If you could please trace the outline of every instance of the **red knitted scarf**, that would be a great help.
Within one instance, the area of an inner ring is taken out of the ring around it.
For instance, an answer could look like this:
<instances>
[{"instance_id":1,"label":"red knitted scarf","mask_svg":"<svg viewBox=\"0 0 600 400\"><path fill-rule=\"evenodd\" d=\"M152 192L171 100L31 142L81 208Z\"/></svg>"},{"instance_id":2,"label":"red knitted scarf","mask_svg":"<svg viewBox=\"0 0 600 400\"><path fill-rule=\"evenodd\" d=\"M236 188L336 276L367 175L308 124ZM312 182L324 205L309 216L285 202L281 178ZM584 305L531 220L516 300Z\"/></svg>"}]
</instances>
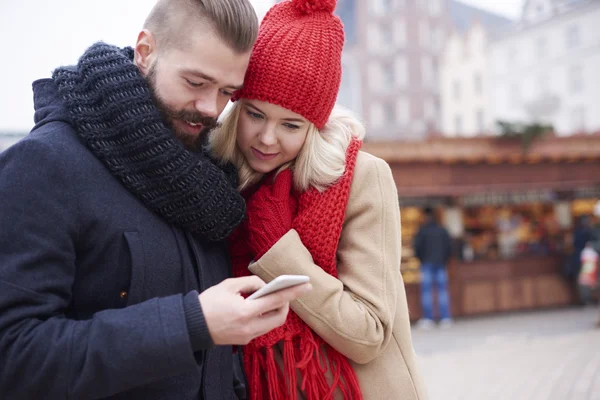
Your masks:
<instances>
[{"instance_id":1,"label":"red knitted scarf","mask_svg":"<svg viewBox=\"0 0 600 400\"><path fill-rule=\"evenodd\" d=\"M279 400L288 399L297 400L297 372L300 372L301 388L308 400L319 400L332 399L336 390L340 390L345 399L358 400L362 399L357 378L347 358L333 348L322 339L291 310L285 324L254 340L244 347L244 365L248 380L251 400ZM293 227L298 233L304 245L310 252L315 263L332 276L337 277L337 261L336 254L346 210L357 154L363 142L353 139L348 148L346 154L346 169L344 175L332 186L322 193L312 188L298 195L298 210L293 222ZM234 275L238 277L250 275L248 266L254 257L248 246L249 236L246 229L246 224L242 224L232 237L230 243ZM274 358L273 347L283 341L284 370L279 369ZM333 379L330 385L327 381L325 374L329 370Z\"/></svg>"}]
</instances>

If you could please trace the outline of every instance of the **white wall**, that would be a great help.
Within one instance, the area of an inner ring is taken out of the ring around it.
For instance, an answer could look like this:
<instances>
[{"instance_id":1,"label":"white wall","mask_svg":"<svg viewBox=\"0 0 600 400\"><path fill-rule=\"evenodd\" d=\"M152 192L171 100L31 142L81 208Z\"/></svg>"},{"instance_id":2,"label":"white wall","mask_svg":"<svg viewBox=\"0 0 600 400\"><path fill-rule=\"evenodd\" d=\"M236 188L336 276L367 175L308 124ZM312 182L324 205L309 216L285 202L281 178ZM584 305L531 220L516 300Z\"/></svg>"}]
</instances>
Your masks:
<instances>
[{"instance_id":1,"label":"white wall","mask_svg":"<svg viewBox=\"0 0 600 400\"><path fill-rule=\"evenodd\" d=\"M488 89L486 47L487 43L486 32L480 24L474 24L470 30L465 34L454 33L449 39L442 57L440 67L442 130L447 136L473 136L484 132L489 129L489 118L487 110L488 98Z\"/></svg>"},{"instance_id":2,"label":"white wall","mask_svg":"<svg viewBox=\"0 0 600 400\"><path fill-rule=\"evenodd\" d=\"M589 5L528 27L524 26L521 30L490 43L490 81L492 85L489 107L493 119L529 122L536 120L552 123L559 135L568 135L583 129L589 131L600 130L600 48L600 2L597 1ZM573 29L579 29L579 43L574 46L568 43L569 32ZM581 72L581 89L574 92L572 81L577 70ZM528 108L537 103L538 111L545 111L543 115L537 117Z\"/></svg>"},{"instance_id":3,"label":"white wall","mask_svg":"<svg viewBox=\"0 0 600 400\"><path fill-rule=\"evenodd\" d=\"M127 46L134 45L138 34L148 13L157 0L108 0L98 1L64 0L57 2L42 1L0 0L0 33L2 37L0 71L0 131L15 132L29 131L33 125L33 97L31 85L34 80L49 77L54 69L62 65L74 64L86 48L100 40L119 46ZM260 19L272 4L273 0L251 0Z\"/></svg>"}]
</instances>

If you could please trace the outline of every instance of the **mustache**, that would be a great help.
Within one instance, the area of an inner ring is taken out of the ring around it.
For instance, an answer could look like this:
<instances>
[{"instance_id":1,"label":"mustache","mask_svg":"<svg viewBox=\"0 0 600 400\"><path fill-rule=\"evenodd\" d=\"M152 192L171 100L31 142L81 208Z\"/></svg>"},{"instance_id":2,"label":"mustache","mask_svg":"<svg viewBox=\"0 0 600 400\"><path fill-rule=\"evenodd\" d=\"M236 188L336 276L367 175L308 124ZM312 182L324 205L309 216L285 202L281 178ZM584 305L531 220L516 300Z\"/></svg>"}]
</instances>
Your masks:
<instances>
[{"instance_id":1,"label":"mustache","mask_svg":"<svg viewBox=\"0 0 600 400\"><path fill-rule=\"evenodd\" d=\"M171 110L164 110L168 117L172 119L181 120L187 121L196 124L201 124L205 128L213 128L217 126L217 119L210 117L204 115L198 112L194 112L185 110L175 112Z\"/></svg>"}]
</instances>

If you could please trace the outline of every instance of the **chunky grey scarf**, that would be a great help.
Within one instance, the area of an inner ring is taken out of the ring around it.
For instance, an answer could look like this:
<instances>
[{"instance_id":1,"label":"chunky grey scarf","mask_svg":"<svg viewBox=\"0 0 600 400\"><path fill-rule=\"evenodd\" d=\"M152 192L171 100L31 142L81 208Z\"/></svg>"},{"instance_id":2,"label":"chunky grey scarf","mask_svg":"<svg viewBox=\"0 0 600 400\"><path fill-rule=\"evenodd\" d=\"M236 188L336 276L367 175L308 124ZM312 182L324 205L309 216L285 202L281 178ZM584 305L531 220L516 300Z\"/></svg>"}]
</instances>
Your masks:
<instances>
[{"instance_id":1,"label":"chunky grey scarf","mask_svg":"<svg viewBox=\"0 0 600 400\"><path fill-rule=\"evenodd\" d=\"M245 216L245 202L236 189L236 172L230 165L227 169L227 176L207 155L188 151L164 123L159 111L154 103L146 81L133 62L133 48L122 49L102 43L96 43L85 52L76 66L59 68L53 72L53 79L66 106L75 129L89 148L124 186L150 209L164 217L168 222L213 241L225 239Z\"/></svg>"}]
</instances>

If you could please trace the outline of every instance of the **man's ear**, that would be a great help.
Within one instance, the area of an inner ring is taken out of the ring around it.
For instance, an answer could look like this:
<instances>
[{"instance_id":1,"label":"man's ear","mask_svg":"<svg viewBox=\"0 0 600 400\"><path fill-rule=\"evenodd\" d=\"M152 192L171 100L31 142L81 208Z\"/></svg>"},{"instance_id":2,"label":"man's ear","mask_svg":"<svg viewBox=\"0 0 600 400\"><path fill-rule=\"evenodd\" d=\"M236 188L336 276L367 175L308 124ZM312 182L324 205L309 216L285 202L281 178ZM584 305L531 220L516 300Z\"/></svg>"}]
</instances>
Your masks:
<instances>
[{"instance_id":1,"label":"man's ear","mask_svg":"<svg viewBox=\"0 0 600 400\"><path fill-rule=\"evenodd\" d=\"M146 29L143 29L138 36L135 48L134 57L135 64L143 75L147 75L157 56L157 50L156 43L153 33Z\"/></svg>"}]
</instances>

